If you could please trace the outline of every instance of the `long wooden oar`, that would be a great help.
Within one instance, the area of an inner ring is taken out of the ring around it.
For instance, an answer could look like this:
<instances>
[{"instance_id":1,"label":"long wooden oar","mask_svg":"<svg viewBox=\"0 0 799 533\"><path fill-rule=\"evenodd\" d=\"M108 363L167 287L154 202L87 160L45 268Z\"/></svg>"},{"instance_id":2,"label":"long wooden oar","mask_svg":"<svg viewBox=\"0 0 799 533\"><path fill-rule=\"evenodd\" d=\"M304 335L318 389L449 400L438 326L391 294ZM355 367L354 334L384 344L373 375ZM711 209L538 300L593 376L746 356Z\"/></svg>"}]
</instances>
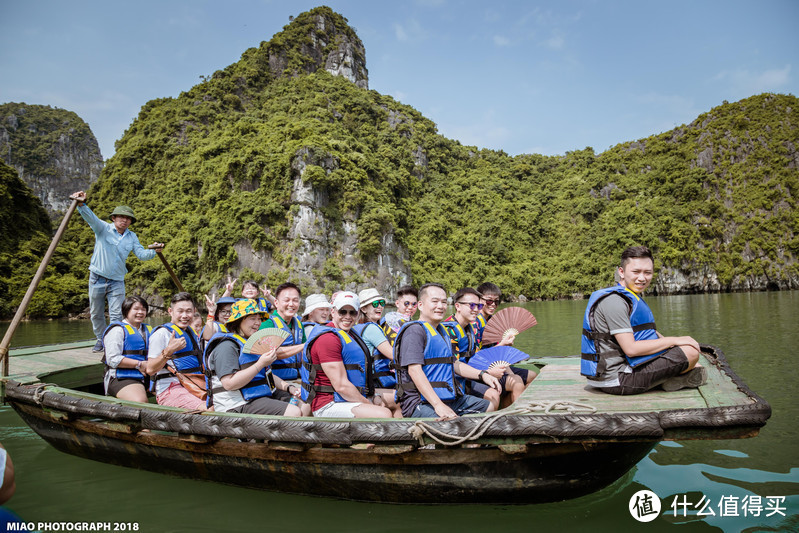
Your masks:
<instances>
[{"instance_id":1,"label":"long wooden oar","mask_svg":"<svg viewBox=\"0 0 799 533\"><path fill-rule=\"evenodd\" d=\"M10 344L16 329L23 317L37 287L42 278L55 250L65 231L69 221L76 208L78 201L73 199L62 221L27 290L0 344L0 358L2 369L0 372L0 401L5 401L5 378L9 373L9 358L8 353Z\"/></svg>"},{"instance_id":2,"label":"long wooden oar","mask_svg":"<svg viewBox=\"0 0 799 533\"><path fill-rule=\"evenodd\" d=\"M176 285L180 292L185 292L185 290L175 273L168 263L160 250L155 251L170 275L173 281Z\"/></svg>"}]
</instances>

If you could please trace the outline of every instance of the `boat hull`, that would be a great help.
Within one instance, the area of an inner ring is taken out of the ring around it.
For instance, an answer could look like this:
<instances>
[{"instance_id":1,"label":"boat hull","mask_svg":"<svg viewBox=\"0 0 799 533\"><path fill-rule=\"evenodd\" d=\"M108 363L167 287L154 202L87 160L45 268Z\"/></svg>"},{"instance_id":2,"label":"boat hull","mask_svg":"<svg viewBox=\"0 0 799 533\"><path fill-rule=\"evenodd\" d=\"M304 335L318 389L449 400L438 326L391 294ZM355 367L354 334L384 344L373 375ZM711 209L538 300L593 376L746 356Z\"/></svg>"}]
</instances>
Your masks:
<instances>
[{"instance_id":1,"label":"boat hull","mask_svg":"<svg viewBox=\"0 0 799 533\"><path fill-rule=\"evenodd\" d=\"M379 447L350 448L293 447L285 445L224 439L211 442L198 442L192 438L148 432L128 433L123 426L117 431L102 422L60 420L60 416L29 405L14 405L24 421L43 438L60 451L85 458L117 465L258 489L366 501L405 503L483 503L516 504L558 501L591 493L606 487L625 474L653 448L657 441L536 443L503 450L497 448L421 449L410 447L389 454Z\"/></svg>"},{"instance_id":2,"label":"boat hull","mask_svg":"<svg viewBox=\"0 0 799 533\"><path fill-rule=\"evenodd\" d=\"M7 400L30 427L56 448L72 455L124 466L259 489L368 501L406 503L530 503L557 501L588 494L612 484L642 459L660 440L753 438L772 413L769 404L745 386L716 347L703 346L709 381L702 388L668 393L653 391L633 397L609 395L588 386L579 374L579 358L545 358L535 363L540 372L535 381L508 410L444 420L424 419L340 419L251 415L205 411L199 412L121 400L52 385L9 382Z\"/></svg>"}]
</instances>

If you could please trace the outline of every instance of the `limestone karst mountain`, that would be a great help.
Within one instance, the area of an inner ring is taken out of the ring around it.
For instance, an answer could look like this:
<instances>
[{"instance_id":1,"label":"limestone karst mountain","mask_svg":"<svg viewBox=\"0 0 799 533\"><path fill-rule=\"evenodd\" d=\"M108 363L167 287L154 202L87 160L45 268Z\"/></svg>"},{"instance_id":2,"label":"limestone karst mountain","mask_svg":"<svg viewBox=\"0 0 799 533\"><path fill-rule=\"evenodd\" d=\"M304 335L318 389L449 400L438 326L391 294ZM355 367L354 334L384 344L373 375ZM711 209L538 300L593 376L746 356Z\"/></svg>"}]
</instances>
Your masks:
<instances>
[{"instance_id":1,"label":"limestone karst mountain","mask_svg":"<svg viewBox=\"0 0 799 533\"><path fill-rule=\"evenodd\" d=\"M103 161L97 141L88 125L74 112L42 105L30 105L23 103L0 103L0 159L16 170L22 179L42 202L52 218L59 218L69 205L68 195L77 190L86 189L98 179L103 166Z\"/></svg>"},{"instance_id":2,"label":"limestone karst mountain","mask_svg":"<svg viewBox=\"0 0 799 533\"><path fill-rule=\"evenodd\" d=\"M659 273L653 288L658 294L694 292L799 288L799 217L795 193L799 188L799 101L792 95L763 94L719 106L674 130L618 145L598 155L589 147L555 157L478 149L438 135L435 124L410 106L369 89L364 46L344 17L323 6L299 15L278 34L243 53L241 59L179 95L145 103L90 191L89 205L103 218L119 203L132 205L139 219L134 228L144 242L167 241L165 254L185 286L197 295L217 293L227 275L264 281L270 288L290 278L308 292L375 286L389 297L400 284L440 281L451 291L488 280L498 283L510 298L557 298L583 294L610 283L620 250L630 244L647 244L655 250ZM143 294L157 305L175 289L158 261L129 260L128 291ZM80 220L73 222L65 240L71 252L71 275L81 280L91 249L92 233Z\"/></svg>"}]
</instances>

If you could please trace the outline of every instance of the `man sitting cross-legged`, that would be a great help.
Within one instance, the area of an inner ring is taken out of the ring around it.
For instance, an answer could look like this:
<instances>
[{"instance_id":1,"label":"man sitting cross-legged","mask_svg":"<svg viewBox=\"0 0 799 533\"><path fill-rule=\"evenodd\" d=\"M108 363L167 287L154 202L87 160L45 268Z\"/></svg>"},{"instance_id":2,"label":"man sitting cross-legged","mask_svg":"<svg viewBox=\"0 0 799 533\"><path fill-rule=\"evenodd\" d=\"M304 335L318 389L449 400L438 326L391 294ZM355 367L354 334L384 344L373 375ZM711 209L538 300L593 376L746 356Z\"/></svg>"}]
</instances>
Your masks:
<instances>
[{"instance_id":1,"label":"man sitting cross-legged","mask_svg":"<svg viewBox=\"0 0 799 533\"><path fill-rule=\"evenodd\" d=\"M486 412L490 405L490 401L463 393L455 375L482 382L499 392L500 386L496 378L484 371L480 371L456 360L452 352L449 335L441 324L447 307L447 295L442 285L430 282L419 289L419 320L406 323L399 332L394 347L394 357L399 369L397 380L397 389L403 417L438 417L446 419L469 413Z\"/></svg>"},{"instance_id":2,"label":"man sitting cross-legged","mask_svg":"<svg viewBox=\"0 0 799 533\"><path fill-rule=\"evenodd\" d=\"M468 364L469 360L478 350L473 324L483 305L480 301L480 293L469 286L458 291L453 298L456 312L444 322L445 328L453 340L453 349L457 355L460 362ZM515 401L525 389L525 385L521 378L515 374L508 365L491 367L486 371L499 380L501 390L510 393L510 402ZM466 393L489 400L491 406L487 411L496 411L500 405L500 392L481 382L460 378Z\"/></svg>"}]
</instances>

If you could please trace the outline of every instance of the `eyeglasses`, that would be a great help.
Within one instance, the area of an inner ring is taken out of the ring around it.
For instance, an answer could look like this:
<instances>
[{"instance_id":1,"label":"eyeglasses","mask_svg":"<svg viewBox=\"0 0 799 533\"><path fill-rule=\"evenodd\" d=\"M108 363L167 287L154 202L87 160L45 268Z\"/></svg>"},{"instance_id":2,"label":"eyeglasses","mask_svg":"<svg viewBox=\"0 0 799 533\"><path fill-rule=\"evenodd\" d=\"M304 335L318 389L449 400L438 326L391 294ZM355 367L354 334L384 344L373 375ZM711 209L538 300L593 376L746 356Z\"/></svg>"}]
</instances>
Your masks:
<instances>
[{"instance_id":1,"label":"eyeglasses","mask_svg":"<svg viewBox=\"0 0 799 533\"><path fill-rule=\"evenodd\" d=\"M415 302L406 301L401 304L405 307L416 307L418 304L419 303L415 301Z\"/></svg>"},{"instance_id":2,"label":"eyeglasses","mask_svg":"<svg viewBox=\"0 0 799 533\"><path fill-rule=\"evenodd\" d=\"M484 304L480 303L466 302L456 302L456 304L468 305L471 310L474 311L475 309L479 310L483 310Z\"/></svg>"},{"instance_id":3,"label":"eyeglasses","mask_svg":"<svg viewBox=\"0 0 799 533\"><path fill-rule=\"evenodd\" d=\"M348 310L342 310L344 309L340 310L337 310L337 313L342 316L346 316L348 315L354 317L358 315L359 311L357 310L352 309Z\"/></svg>"},{"instance_id":4,"label":"eyeglasses","mask_svg":"<svg viewBox=\"0 0 799 533\"><path fill-rule=\"evenodd\" d=\"M494 306L498 305L499 301L499 299L493 299L483 298L484 302L485 300L485 305L490 306Z\"/></svg>"},{"instance_id":5,"label":"eyeglasses","mask_svg":"<svg viewBox=\"0 0 799 533\"><path fill-rule=\"evenodd\" d=\"M229 310L220 310L218 313L219 316L223 316L224 315L229 316L232 314L232 310L228 309Z\"/></svg>"},{"instance_id":6,"label":"eyeglasses","mask_svg":"<svg viewBox=\"0 0 799 533\"><path fill-rule=\"evenodd\" d=\"M386 300L382 299L383 300L378 300L371 302L371 306L374 308L377 308L381 306L385 306L386 302Z\"/></svg>"}]
</instances>

